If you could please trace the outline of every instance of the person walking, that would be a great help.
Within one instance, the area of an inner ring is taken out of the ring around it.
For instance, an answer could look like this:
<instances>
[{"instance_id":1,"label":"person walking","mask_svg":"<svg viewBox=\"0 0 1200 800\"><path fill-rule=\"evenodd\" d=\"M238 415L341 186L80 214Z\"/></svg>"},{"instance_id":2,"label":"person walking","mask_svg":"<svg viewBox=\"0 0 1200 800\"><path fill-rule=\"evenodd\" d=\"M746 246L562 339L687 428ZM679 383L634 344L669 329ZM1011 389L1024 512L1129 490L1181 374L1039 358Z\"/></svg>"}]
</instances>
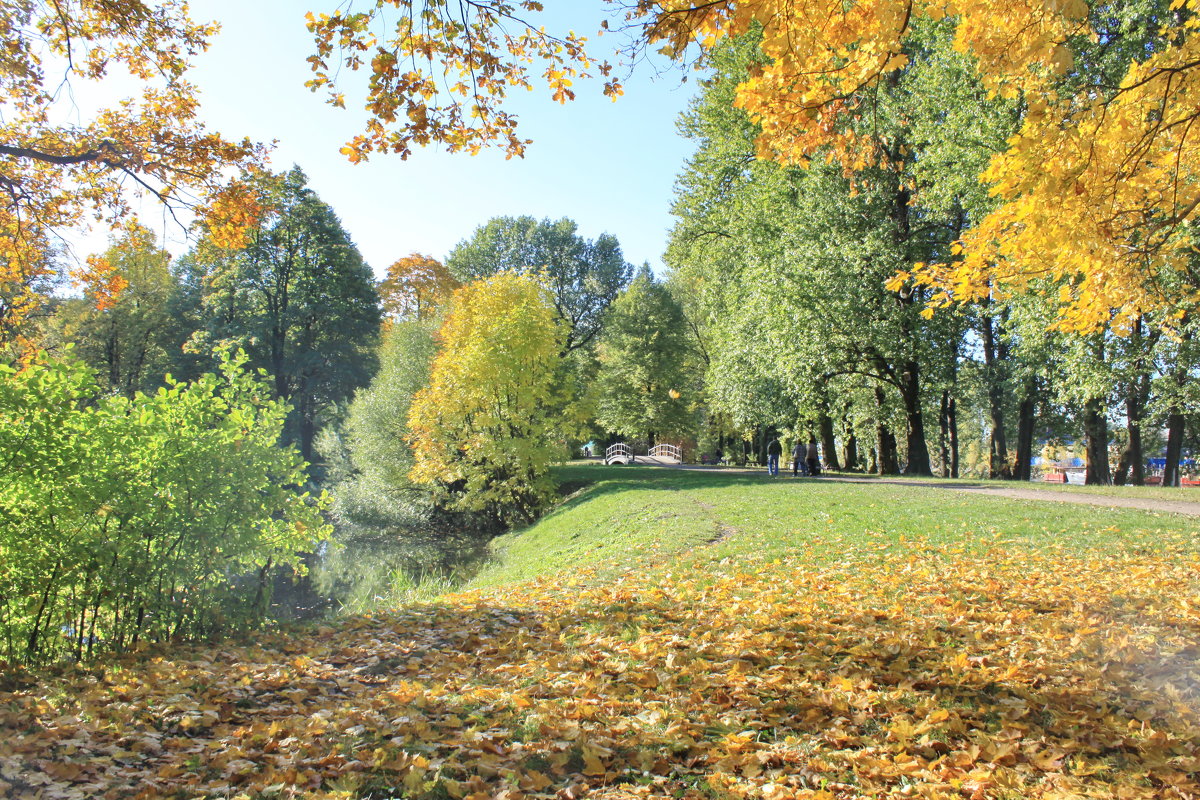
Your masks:
<instances>
[{"instance_id":1,"label":"person walking","mask_svg":"<svg viewBox=\"0 0 1200 800\"><path fill-rule=\"evenodd\" d=\"M810 435L806 450L806 462L811 476L815 477L820 475L819 454L818 445L815 436Z\"/></svg>"},{"instance_id":2,"label":"person walking","mask_svg":"<svg viewBox=\"0 0 1200 800\"><path fill-rule=\"evenodd\" d=\"M797 477L802 471L806 476L808 473L806 460L807 449L805 443L798 437L792 451L792 473L793 477Z\"/></svg>"},{"instance_id":3,"label":"person walking","mask_svg":"<svg viewBox=\"0 0 1200 800\"><path fill-rule=\"evenodd\" d=\"M782 445L777 438L773 438L767 447L767 453L768 469L769 475L773 477L778 475L779 471L779 460L782 453Z\"/></svg>"}]
</instances>

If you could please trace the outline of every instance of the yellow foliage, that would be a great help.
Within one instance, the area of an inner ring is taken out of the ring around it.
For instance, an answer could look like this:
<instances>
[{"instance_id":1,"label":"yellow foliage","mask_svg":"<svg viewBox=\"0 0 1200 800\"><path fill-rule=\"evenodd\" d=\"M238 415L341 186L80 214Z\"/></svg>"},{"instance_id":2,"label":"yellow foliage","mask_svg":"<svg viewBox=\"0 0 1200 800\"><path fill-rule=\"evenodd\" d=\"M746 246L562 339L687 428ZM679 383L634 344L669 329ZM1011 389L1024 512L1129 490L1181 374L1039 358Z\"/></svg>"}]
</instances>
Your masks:
<instances>
[{"instance_id":1,"label":"yellow foliage","mask_svg":"<svg viewBox=\"0 0 1200 800\"><path fill-rule=\"evenodd\" d=\"M880 157L873 143L838 122L856 108L856 96L906 63L903 49L916 15L956 20L956 48L975 57L986 86L1000 97L1022 97L1029 108L1019 133L983 176L1004 204L963 237L961 262L916 267L914 280L937 288L934 306L975 300L997 291L1028 291L1034 283L1048 281L1069 287L1060 302L1059 328L1083 332L1107 326L1121 334L1142 314L1156 314L1167 323L1178 309L1200 309L1193 228L1200 203L1200 144L1192 129L1200 106L1200 50L1194 13L1181 14L1164 32L1164 48L1130 67L1118 91L1103 97L1090 87L1077 96L1059 97L1053 81L1074 67L1070 50L1064 44L1070 37L1092 35L1085 0L916 0L753 0L706 3L644 0L632 13L645 19L644 36L664 42L668 53L679 54L690 41L708 48L722 36L737 36L760 24L767 64L738 87L737 103L760 125L759 156L802 165L821 147L847 165L862 165ZM1193 13L1200 2L1181 0L1175 6Z\"/></svg>"},{"instance_id":2,"label":"yellow foliage","mask_svg":"<svg viewBox=\"0 0 1200 800\"><path fill-rule=\"evenodd\" d=\"M819 150L853 170L884 160L872 138L858 135L844 119L857 113L860 95L908 64L905 48L917 17L954 19L956 48L975 57L986 87L998 97L1022 98L1028 109L1019 134L983 177L1004 204L962 239L962 260L916 267L912 279L937 288L934 306L970 301L991 292L1026 291L1047 279L1071 287L1061 303L1060 328L1084 331L1107 325L1120 332L1142 313L1169 319L1181 309L1200 308L1200 286L1194 265L1194 225L1200 202L1200 145L1192 130L1200 100L1197 0L1177 0L1174 22L1163 21L1163 45L1139 63L1132 63L1118 90L1103 95L1088 87L1077 96L1058 96L1055 81L1075 67L1068 40L1092 36L1086 0L705 0L640 0L619 4L640 36L633 49L654 45L673 58L685 59L692 44L708 50L722 39L760 28L766 62L738 87L736 103L760 126L759 156L802 166ZM588 55L583 36L554 37L521 17L542 7L532 0L491 0L472 4L461 19L439 3L418 5L410 0L375 0L364 10L308 15L317 46L310 88L328 90L335 106L344 102L331 77L338 68L370 69L367 129L342 150L354 162L377 150L409 154L411 146L435 142L471 153L497 142L511 155L522 155L527 142L516 135L516 118L502 108L507 90L532 87L532 63L544 64L540 78L557 102L572 99L574 83L593 69L606 77L611 69ZM603 91L614 99L622 88L609 78ZM385 12L396 12L396 22L385 28Z\"/></svg>"},{"instance_id":3,"label":"yellow foliage","mask_svg":"<svg viewBox=\"0 0 1200 800\"><path fill-rule=\"evenodd\" d=\"M318 52L308 60L314 74L307 84L312 91L325 91L331 104L342 107L345 99L334 83L338 71L371 71L365 108L371 116L364 131L341 150L353 163L365 160L371 152L394 152L406 159L414 145L442 144L451 152L478 153L483 147L499 142L509 157L522 156L528 142L516 136L517 117L503 109L503 100L512 88L532 89L538 77L533 70L534 61L544 65L539 79L557 103L575 99L574 81L598 75L605 79L604 94L614 98L621 93L620 82L610 76L611 66L587 55L587 39L572 32L556 37L525 18L528 13L542 11L542 4L533 0L487 0L448 8L446 3L416 3L412 0L374 0L363 10L344 8L329 14L308 13L306 20Z\"/></svg>"},{"instance_id":4,"label":"yellow foliage","mask_svg":"<svg viewBox=\"0 0 1200 800\"><path fill-rule=\"evenodd\" d=\"M563 452L564 409L568 401L561 376L564 327L556 315L550 291L534 276L505 271L462 287L453 293L448 314L438 334L439 350L432 365L429 385L414 397L408 418L414 463L410 476L415 482L439 486L453 507L529 518L549 497L553 488L548 475L549 463Z\"/></svg>"},{"instance_id":5,"label":"yellow foliage","mask_svg":"<svg viewBox=\"0 0 1200 800\"><path fill-rule=\"evenodd\" d=\"M223 207L229 220L245 215L233 195L220 196L228 167L256 163L263 153L247 141L234 143L206 130L200 120L194 87L182 79L191 56L204 49L216 26L192 22L180 0L149 4L126 2L52 2L48 0L0 0L0 100L6 109L0 124L0 263L0 338L17 336L22 320L37 307L45 279L56 273L46 241L53 231L69 228L90 217L116 225L130 214L128 191L133 187L173 208L212 201ZM78 82L77 93L116 70L125 70L145 85L139 98L124 100L76 126L56 123L73 92L64 90L63 80Z\"/></svg>"},{"instance_id":6,"label":"yellow foliage","mask_svg":"<svg viewBox=\"0 0 1200 800\"><path fill-rule=\"evenodd\" d=\"M800 556L773 561L707 560L705 570L688 570L676 562L604 583L589 574L555 575L522 585L443 598L438 604L340 621L335 627L262 636L256 643L173 649L171 655L104 671L66 670L47 687L0 687L0 791L15 797L356 797L386 791L412 798L729 797L824 800L1107 797L1135 800L1182 800L1200 793L1200 689L1194 679L1200 562L1194 553L1034 554L1004 545L968 555L959 547L914 540L903 548L845 543L837 562L817 567Z\"/></svg>"}]
</instances>

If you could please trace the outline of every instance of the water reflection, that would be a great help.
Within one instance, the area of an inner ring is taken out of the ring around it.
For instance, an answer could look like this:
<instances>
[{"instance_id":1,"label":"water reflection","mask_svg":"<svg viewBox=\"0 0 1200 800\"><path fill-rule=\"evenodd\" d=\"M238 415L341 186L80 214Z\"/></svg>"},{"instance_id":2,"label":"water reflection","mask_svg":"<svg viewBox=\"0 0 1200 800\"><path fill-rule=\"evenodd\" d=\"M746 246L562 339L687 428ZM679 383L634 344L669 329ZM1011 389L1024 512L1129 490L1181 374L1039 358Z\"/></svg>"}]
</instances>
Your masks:
<instances>
[{"instance_id":1,"label":"water reflection","mask_svg":"<svg viewBox=\"0 0 1200 800\"><path fill-rule=\"evenodd\" d=\"M357 614L432 598L457 588L470 579L487 562L487 535L465 531L427 531L356 532L351 535L344 534L320 546L307 560L308 574L304 576L280 575L276 579L271 605L272 615L281 620L306 620L334 614Z\"/></svg>"}]
</instances>

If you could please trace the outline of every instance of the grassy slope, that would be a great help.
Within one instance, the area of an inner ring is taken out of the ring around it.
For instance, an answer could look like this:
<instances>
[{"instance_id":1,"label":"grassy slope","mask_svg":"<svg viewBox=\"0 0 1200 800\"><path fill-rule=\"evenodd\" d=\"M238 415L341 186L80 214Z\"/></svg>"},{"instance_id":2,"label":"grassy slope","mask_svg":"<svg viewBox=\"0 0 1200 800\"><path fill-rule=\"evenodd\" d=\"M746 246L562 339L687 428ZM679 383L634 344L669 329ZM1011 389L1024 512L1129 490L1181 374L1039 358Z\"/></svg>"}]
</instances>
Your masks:
<instances>
[{"instance_id":1,"label":"grassy slope","mask_svg":"<svg viewBox=\"0 0 1200 800\"><path fill-rule=\"evenodd\" d=\"M924 482L939 484L960 484L966 486L1005 489L1030 489L1079 494L1200 502L1200 487L1125 486L1103 485L1082 485L1040 481L1018 482L977 478L929 478L917 476L898 476L898 480ZM859 479L871 479L879 476L856 473L841 473ZM888 477L881 480L893 479Z\"/></svg>"},{"instance_id":2,"label":"grassy slope","mask_svg":"<svg viewBox=\"0 0 1200 800\"><path fill-rule=\"evenodd\" d=\"M771 480L763 473L681 471L589 464L560 467L559 480L571 485L587 484L558 509L529 529L498 538L492 546L498 560L469 584L468 588L490 587L565 570L595 569L602 578L694 551L700 545L719 540L693 557L699 569L703 560L733 557L758 559L805 553L821 563L859 545L902 547L917 539L934 545L953 544L970 550L989 547L998 539L1015 548L1052 548L1075 552L1118 552L1141 547L1200 548L1199 521L1181 516L1048 502L1019 502L1008 499L884 484L843 484L785 477Z\"/></svg>"}]
</instances>

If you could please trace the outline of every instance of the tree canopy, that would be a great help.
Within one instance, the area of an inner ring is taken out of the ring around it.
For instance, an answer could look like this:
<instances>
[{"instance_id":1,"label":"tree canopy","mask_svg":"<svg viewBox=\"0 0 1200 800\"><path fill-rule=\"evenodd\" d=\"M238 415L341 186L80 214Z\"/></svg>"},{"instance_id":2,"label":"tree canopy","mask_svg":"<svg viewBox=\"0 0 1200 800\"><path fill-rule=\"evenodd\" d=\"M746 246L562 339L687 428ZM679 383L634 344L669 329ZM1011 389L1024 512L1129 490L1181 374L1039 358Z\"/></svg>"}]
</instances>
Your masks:
<instances>
[{"instance_id":1,"label":"tree canopy","mask_svg":"<svg viewBox=\"0 0 1200 800\"><path fill-rule=\"evenodd\" d=\"M448 315L438 333L439 349L433 361L428 385L416 394L409 409L408 424L414 462L410 475L415 482L435 486L446 506L454 510L485 512L501 518L529 519L550 499L554 487L547 471L551 460L562 453L566 430L562 412L570 398L564 396L562 346L566 331L554 312L549 290L534 277L506 271L471 283L455 292Z\"/></svg>"},{"instance_id":2,"label":"tree canopy","mask_svg":"<svg viewBox=\"0 0 1200 800\"><path fill-rule=\"evenodd\" d=\"M698 384L690 351L682 309L665 286L655 281L647 267L620 295L609 310L598 348L599 370L596 376L596 419L605 429L630 437L644 437L650 445L656 438L687 435L694 424L690 412L696 401L695 391Z\"/></svg>"},{"instance_id":3,"label":"tree canopy","mask_svg":"<svg viewBox=\"0 0 1200 800\"><path fill-rule=\"evenodd\" d=\"M304 172L297 167L283 174L262 176L253 183L268 211L248 233L249 241L242 248L225 248L209 237L200 242L193 259L202 276L205 329L194 337L191 346L204 351L216 343L234 343L246 349L256 366L262 367L272 376L277 397L285 399L294 407L288 431L307 461L312 459L312 443L320 415L330 407L349 399L357 387L367 384L375 364L374 349L380 326L379 300L371 271L334 212L309 186Z\"/></svg>"},{"instance_id":4,"label":"tree canopy","mask_svg":"<svg viewBox=\"0 0 1200 800\"><path fill-rule=\"evenodd\" d=\"M1140 315L1155 314L1162 325L1200 305L1194 230L1200 202L1200 145L1191 133L1200 94L1195 13L1199 0L1133 0L1118 3L1030 0L999 4L974 0L877 0L847 5L839 0L638 0L632 3L611 2L625 10L631 50L657 44L669 55L683 60L694 43L706 52L722 40L760 29L765 60L737 89L736 102L759 127L757 155L801 166L819 153L854 169L870 164L899 164L852 123L868 112L863 99L907 70L919 45L919 19L951 20L955 49L971 56L988 93L1022 102L1021 127L981 175L1001 202L960 239L951 258L914 264L900 275L937 288L932 305L978 300L996 291L1027 291L1051 279L1063 328L1087 330L1110 324L1122 332ZM345 148L353 160L379 148L406 152L411 143L437 142L473 151L493 141L519 156L526 143L515 135L515 119L501 108L507 88L531 85L530 60L546 62L544 77L560 100L570 99L569 82L596 64L576 35L556 40L520 16L541 9L539 2L488 2L422 6L378 0L365 11L309 18L318 46L313 87L333 84L330 60L336 49L344 66L371 72L368 131ZM445 91L435 75L443 69L458 79ZM401 13L383 30L384 10L396 8ZM620 88L610 79L604 90L614 95Z\"/></svg>"},{"instance_id":5,"label":"tree canopy","mask_svg":"<svg viewBox=\"0 0 1200 800\"><path fill-rule=\"evenodd\" d=\"M987 92L1021 102L1020 127L982 173L1000 203L965 231L949 257L912 263L898 275L934 287L933 306L980 299L998 292L1049 290L1059 304L1059 326L1082 331L1108 325L1123 333L1143 314L1168 327L1200 306L1195 234L1200 205L1200 145L1191 134L1200 95L1196 0L1124 0L1116 3L1034 0L998 4L976 0L876 0L846 5L838 0L635 0L608 0L625 15L626 52L654 46L683 61L725 39L760 29L765 60L737 89L736 102L759 127L757 154L788 164L802 164L819 154L854 170L866 164L899 165L854 123L870 112L863 99L908 70L920 46L920 20L948 19L957 51L970 55ZM203 206L210 213L214 236L237 238L258 212L252 194L225 181L227 166L252 163L260 154L249 142L229 142L203 128L193 87L184 78L191 57L204 49L216 26L192 22L183 3L4 0L0 39L5 43L0 87L14 112L0 127L0 258L4 320L10 328L36 305L39 278L57 271L46 236L90 210L117 221L129 212L124 190L134 185L168 203ZM504 103L509 90L544 83L560 103L573 98L576 80L599 74L610 97L623 91L609 64L589 55L585 36L547 33L535 20L543 5L535 0L426 3L374 0L360 9L316 10L307 19L314 41L311 87L344 106L344 86L360 70L366 73L366 128L342 149L351 160L432 143L470 152L494 143L519 156L527 145ZM148 84L143 94L76 126L55 123L60 67L68 80L93 81L120 66Z\"/></svg>"},{"instance_id":6,"label":"tree canopy","mask_svg":"<svg viewBox=\"0 0 1200 800\"><path fill-rule=\"evenodd\" d=\"M568 219L538 221L529 216L495 217L478 228L470 238L459 243L447 258L447 265L458 280L466 281L489 276L506 270L541 275L551 291L556 312L567 327L565 350L573 350L588 345L600 330L605 311L632 276L632 266L625 261L617 238L604 233L592 241L578 235L576 222Z\"/></svg>"}]
</instances>

